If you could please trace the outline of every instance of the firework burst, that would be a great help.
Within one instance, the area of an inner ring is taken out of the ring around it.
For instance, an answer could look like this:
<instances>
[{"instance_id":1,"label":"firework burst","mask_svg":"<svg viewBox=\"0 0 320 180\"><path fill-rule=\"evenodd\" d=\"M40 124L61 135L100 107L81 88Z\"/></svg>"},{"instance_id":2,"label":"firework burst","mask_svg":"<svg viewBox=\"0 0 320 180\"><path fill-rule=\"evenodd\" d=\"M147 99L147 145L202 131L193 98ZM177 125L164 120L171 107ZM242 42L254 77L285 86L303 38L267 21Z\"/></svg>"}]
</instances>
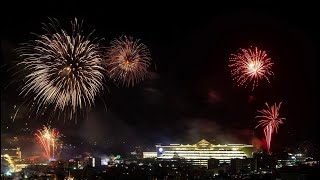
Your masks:
<instances>
[{"instance_id":1,"label":"firework burst","mask_svg":"<svg viewBox=\"0 0 320 180\"><path fill-rule=\"evenodd\" d=\"M271 58L267 57L267 55L266 51L259 50L256 46L255 48L243 49L241 48L237 54L231 54L229 67L231 68L231 74L233 78L238 84L240 86L244 85L245 87L249 84L252 83L252 91L258 84L259 80L266 79L270 84L269 77L270 76L274 74L271 70L273 63L271 62Z\"/></svg>"},{"instance_id":2,"label":"firework burst","mask_svg":"<svg viewBox=\"0 0 320 180\"><path fill-rule=\"evenodd\" d=\"M57 27L53 21L44 27L47 33L43 35L37 35L37 40L32 40L28 43L22 45L17 51L23 60L19 65L23 65L25 74L26 73L23 86L20 93L25 96L29 95L33 95L33 102L35 102L39 109L46 109L47 106L54 106L54 112L58 111L68 118L73 119L80 108L83 111L93 106L96 97L103 89L103 81L104 79L102 63L103 58L100 52L99 43L96 39L90 40L92 32L87 36L82 35L82 21L80 24L76 19L72 23L72 32L70 33Z\"/></svg>"},{"instance_id":3,"label":"firework burst","mask_svg":"<svg viewBox=\"0 0 320 180\"><path fill-rule=\"evenodd\" d=\"M126 36L122 36L118 39L116 39L111 42L111 47L107 51L107 70L110 78L117 82L119 82L127 86L133 86L138 83L142 81L145 77L147 73L147 70L151 63L150 53L147 47L143 44L138 41L140 40L134 40L131 37L127 38Z\"/></svg>"},{"instance_id":4,"label":"firework burst","mask_svg":"<svg viewBox=\"0 0 320 180\"><path fill-rule=\"evenodd\" d=\"M255 117L261 119L258 123L258 124L255 128L259 127L260 126L264 128L264 134L266 139L267 145L267 149L270 154L270 148L272 136L272 135L275 131L277 134L278 129L280 124L283 124L283 120L285 120L285 118L280 118L279 115L279 111L282 103L281 102L277 105L276 103L270 107L268 104L269 103L265 103L267 107L267 109L259 110L257 111L263 115L260 115Z\"/></svg>"},{"instance_id":5,"label":"firework burst","mask_svg":"<svg viewBox=\"0 0 320 180\"><path fill-rule=\"evenodd\" d=\"M38 130L36 134L35 134L37 138L39 144L41 145L45 152L45 157L49 160L55 160L56 156L55 156L59 147L58 140L60 136L59 132L55 129L51 129L50 126L46 127L45 125L43 128L43 129Z\"/></svg>"}]
</instances>

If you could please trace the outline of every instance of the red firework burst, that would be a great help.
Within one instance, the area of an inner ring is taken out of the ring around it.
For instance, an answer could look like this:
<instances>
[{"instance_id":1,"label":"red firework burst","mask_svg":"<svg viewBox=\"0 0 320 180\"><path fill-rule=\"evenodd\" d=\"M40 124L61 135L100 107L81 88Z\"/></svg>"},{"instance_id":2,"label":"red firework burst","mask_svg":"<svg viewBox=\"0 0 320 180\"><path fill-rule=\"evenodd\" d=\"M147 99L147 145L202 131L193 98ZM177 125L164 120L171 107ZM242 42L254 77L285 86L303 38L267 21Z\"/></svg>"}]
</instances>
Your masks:
<instances>
[{"instance_id":1,"label":"red firework burst","mask_svg":"<svg viewBox=\"0 0 320 180\"><path fill-rule=\"evenodd\" d=\"M274 74L271 70L273 63L271 62L271 58L267 57L267 55L266 51L259 50L256 46L255 48L242 49L242 47L237 54L231 54L229 67L231 68L231 74L233 78L238 84L240 86L245 85L245 87L249 84L253 83L252 84L252 91L258 84L259 80L266 79L270 84L269 77L269 76Z\"/></svg>"}]
</instances>

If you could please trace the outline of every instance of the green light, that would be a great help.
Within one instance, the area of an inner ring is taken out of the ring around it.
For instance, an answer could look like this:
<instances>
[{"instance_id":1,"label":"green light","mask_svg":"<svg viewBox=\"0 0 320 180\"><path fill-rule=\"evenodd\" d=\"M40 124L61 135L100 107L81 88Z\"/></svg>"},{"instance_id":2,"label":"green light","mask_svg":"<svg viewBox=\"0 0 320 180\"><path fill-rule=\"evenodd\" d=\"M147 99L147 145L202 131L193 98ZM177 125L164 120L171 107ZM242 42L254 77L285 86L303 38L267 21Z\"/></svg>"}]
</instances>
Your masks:
<instances>
[{"instance_id":1,"label":"green light","mask_svg":"<svg viewBox=\"0 0 320 180\"><path fill-rule=\"evenodd\" d=\"M121 157L122 156L118 155L117 154L116 159L120 159Z\"/></svg>"}]
</instances>

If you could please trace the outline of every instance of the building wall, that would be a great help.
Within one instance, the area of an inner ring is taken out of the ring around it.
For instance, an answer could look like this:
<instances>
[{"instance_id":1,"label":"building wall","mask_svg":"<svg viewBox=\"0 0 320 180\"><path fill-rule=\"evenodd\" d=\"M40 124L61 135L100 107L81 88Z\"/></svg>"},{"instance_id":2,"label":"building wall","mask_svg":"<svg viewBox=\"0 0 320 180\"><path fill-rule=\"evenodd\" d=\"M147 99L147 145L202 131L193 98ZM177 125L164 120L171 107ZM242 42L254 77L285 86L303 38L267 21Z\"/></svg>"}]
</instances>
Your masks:
<instances>
[{"instance_id":1,"label":"building wall","mask_svg":"<svg viewBox=\"0 0 320 180\"><path fill-rule=\"evenodd\" d=\"M157 157L157 152L143 152L143 158L153 158Z\"/></svg>"}]
</instances>

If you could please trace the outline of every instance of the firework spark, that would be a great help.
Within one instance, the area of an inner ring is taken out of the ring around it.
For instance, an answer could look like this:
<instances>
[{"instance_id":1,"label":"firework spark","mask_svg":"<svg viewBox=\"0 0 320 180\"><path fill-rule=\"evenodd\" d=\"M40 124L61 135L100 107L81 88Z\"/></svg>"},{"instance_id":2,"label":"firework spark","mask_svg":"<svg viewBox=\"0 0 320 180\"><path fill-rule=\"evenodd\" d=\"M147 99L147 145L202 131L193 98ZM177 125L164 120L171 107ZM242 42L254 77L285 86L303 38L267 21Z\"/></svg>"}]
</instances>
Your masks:
<instances>
[{"instance_id":1,"label":"firework spark","mask_svg":"<svg viewBox=\"0 0 320 180\"><path fill-rule=\"evenodd\" d=\"M245 85L245 88L248 84L252 83L252 91L258 84L259 80L264 79L266 79L270 84L269 77L269 76L274 74L271 70L273 63L271 62L271 58L267 57L267 55L266 51L259 50L256 46L255 48L243 49L241 48L237 54L231 54L229 67L231 68L231 76L232 74L234 80L238 83L239 86Z\"/></svg>"},{"instance_id":2,"label":"firework spark","mask_svg":"<svg viewBox=\"0 0 320 180\"><path fill-rule=\"evenodd\" d=\"M267 109L259 110L257 111L263 115L259 116L256 116L256 118L260 118L261 119L258 123L258 124L255 128L260 127L258 126L264 127L264 134L266 139L267 145L267 149L270 154L270 148L272 136L272 135L275 131L277 134L278 129L280 124L283 124L283 120L285 120L285 118L280 118L279 116L279 112L282 102L281 102L277 105L276 103L270 107L269 107L268 103L265 103L267 107Z\"/></svg>"},{"instance_id":3,"label":"firework spark","mask_svg":"<svg viewBox=\"0 0 320 180\"><path fill-rule=\"evenodd\" d=\"M82 22L80 23L76 20L71 22L72 26L72 34L62 29L58 28L53 21L44 27L47 33L43 35L37 35L38 38L22 45L17 51L23 60L19 65L23 65L24 69L26 73L24 83L20 93L26 96L32 94L33 100L37 105L39 109L44 109L48 106L54 106L54 113L58 110L66 117L73 119L80 108L82 110L91 108L95 102L95 98L103 89L103 81L104 79L102 63L103 58L100 52L99 43L96 39L90 40L91 34L87 36L82 35Z\"/></svg>"},{"instance_id":4,"label":"firework spark","mask_svg":"<svg viewBox=\"0 0 320 180\"><path fill-rule=\"evenodd\" d=\"M43 129L38 130L36 134L35 134L38 140L38 143L42 146L45 151L45 155L48 160L55 160L56 157L55 156L59 147L58 142L58 140L60 136L59 132L55 129L51 129L50 126L46 127L45 125L43 128Z\"/></svg>"},{"instance_id":5,"label":"firework spark","mask_svg":"<svg viewBox=\"0 0 320 180\"><path fill-rule=\"evenodd\" d=\"M131 37L127 38L126 36L122 36L118 39L116 39L111 42L111 46L107 52L107 68L110 78L117 82L119 82L127 86L133 86L138 83L142 81L145 77L147 73L147 70L151 63L150 53L147 47L143 44L138 41L140 40L134 40Z\"/></svg>"}]
</instances>

